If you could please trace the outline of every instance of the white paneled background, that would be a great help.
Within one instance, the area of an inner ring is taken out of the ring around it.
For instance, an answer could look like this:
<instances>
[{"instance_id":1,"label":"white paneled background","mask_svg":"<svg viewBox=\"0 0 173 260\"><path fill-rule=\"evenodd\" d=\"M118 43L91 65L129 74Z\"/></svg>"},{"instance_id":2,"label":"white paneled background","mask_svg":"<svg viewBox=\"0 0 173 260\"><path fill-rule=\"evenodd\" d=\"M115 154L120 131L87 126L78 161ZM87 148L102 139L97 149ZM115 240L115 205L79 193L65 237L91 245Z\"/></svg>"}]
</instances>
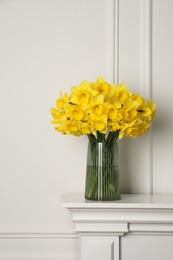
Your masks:
<instances>
[{"instance_id":1,"label":"white paneled background","mask_svg":"<svg viewBox=\"0 0 173 260\"><path fill-rule=\"evenodd\" d=\"M78 138L70 136L64 136L54 131L53 126L48 123L52 120L48 109L53 106L61 90L68 92L71 86L79 83L85 79L93 82L100 74L109 82L121 83L125 82L132 91L140 94L147 98L152 98L157 104L157 114L152 128L147 135L138 139L125 139L119 142L121 179L123 193L173 193L172 153L173 139L172 100L173 90L173 0L17 0L0 0L0 160L0 259L17 260L58 259L79 260L79 240L74 232L69 213L61 206L61 193L84 192L87 140L86 136ZM131 243L127 238L122 244L128 249ZM122 251L125 259L127 252Z\"/></svg>"}]
</instances>

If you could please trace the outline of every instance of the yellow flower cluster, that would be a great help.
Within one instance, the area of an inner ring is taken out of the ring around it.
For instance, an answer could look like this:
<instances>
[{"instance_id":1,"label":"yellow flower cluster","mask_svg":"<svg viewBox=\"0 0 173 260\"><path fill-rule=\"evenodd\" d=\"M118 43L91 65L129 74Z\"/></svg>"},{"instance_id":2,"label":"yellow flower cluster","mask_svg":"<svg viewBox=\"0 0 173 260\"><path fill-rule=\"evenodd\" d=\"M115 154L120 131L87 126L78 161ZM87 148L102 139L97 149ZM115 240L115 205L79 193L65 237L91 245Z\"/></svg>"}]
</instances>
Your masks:
<instances>
[{"instance_id":1,"label":"yellow flower cluster","mask_svg":"<svg viewBox=\"0 0 173 260\"><path fill-rule=\"evenodd\" d=\"M148 129L155 114L156 108L156 104L149 100L144 100L142 97L127 90L125 82L119 86L112 84L108 84L102 77L98 77L96 82L89 83L88 81L84 81L78 86L72 87L70 95L61 93L61 97L56 100L56 108L51 108L51 113L53 117L53 121L51 123L56 125L55 129L63 134L71 134L76 136L93 134L95 137L97 132L104 134L111 132L117 132L118 130L120 140L124 136L135 138L135 137L143 135Z\"/></svg>"}]
</instances>

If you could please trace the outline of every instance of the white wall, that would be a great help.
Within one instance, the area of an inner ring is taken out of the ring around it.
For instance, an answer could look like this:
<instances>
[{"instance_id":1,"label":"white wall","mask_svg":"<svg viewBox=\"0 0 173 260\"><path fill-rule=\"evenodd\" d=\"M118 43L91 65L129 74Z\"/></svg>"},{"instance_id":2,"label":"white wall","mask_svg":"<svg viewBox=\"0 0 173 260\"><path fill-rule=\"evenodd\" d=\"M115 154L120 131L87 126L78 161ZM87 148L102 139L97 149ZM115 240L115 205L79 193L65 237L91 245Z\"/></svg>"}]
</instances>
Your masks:
<instances>
[{"instance_id":1,"label":"white wall","mask_svg":"<svg viewBox=\"0 0 173 260\"><path fill-rule=\"evenodd\" d=\"M49 108L53 106L60 91L68 91L72 85L78 84L85 79L91 81L102 75L107 81L120 83L125 81L131 90L156 101L158 109L153 128L146 136L133 140L127 139L120 142L120 161L122 192L129 193L159 193L173 192L172 161L172 112L173 52L173 33L172 29L173 17L173 2L169 0L45 0L0 0L0 107L0 205L0 259L65 259L76 259L79 252L79 242L77 237L73 232L73 226L70 220L69 214L61 205L61 193L84 192L87 137L76 138L71 136L63 136L55 131L49 123L51 119Z\"/></svg>"}]
</instances>

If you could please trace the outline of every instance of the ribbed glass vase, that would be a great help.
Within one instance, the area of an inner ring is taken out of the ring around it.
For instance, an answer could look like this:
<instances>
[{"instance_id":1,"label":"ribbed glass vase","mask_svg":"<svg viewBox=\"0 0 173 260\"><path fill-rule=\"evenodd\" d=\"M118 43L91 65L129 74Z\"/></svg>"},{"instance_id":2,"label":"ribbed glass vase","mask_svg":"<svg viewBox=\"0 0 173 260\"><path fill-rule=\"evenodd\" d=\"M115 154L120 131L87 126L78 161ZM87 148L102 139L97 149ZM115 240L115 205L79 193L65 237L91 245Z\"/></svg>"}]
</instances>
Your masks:
<instances>
[{"instance_id":1,"label":"ribbed glass vase","mask_svg":"<svg viewBox=\"0 0 173 260\"><path fill-rule=\"evenodd\" d=\"M88 141L87 164L86 172L85 193L85 198L91 200L109 201L112 200L119 200L121 196L120 193L119 171L118 162L118 146L116 141L108 142Z\"/></svg>"}]
</instances>

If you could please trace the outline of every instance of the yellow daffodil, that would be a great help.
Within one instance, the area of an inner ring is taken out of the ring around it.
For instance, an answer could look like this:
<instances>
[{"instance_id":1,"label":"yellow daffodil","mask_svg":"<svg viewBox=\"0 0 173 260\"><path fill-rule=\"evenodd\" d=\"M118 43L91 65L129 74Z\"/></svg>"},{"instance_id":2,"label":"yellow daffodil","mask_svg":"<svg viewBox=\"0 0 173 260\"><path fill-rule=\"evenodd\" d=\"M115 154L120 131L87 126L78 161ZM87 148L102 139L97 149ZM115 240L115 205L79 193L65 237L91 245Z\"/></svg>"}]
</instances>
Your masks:
<instances>
[{"instance_id":1,"label":"yellow daffodil","mask_svg":"<svg viewBox=\"0 0 173 260\"><path fill-rule=\"evenodd\" d=\"M147 132L150 126L150 123L146 122L142 122L139 127L138 132L138 136L141 136Z\"/></svg>"},{"instance_id":2,"label":"yellow daffodil","mask_svg":"<svg viewBox=\"0 0 173 260\"><path fill-rule=\"evenodd\" d=\"M98 116L94 114L91 114L90 119L90 123L92 127L93 128L97 131L101 132L102 133L106 134L107 130L107 116L104 114L102 114Z\"/></svg>"},{"instance_id":3,"label":"yellow daffodil","mask_svg":"<svg viewBox=\"0 0 173 260\"><path fill-rule=\"evenodd\" d=\"M113 102L118 101L122 103L133 94L129 91L128 91L125 83L120 84L122 85L112 88L112 97L111 99Z\"/></svg>"},{"instance_id":4,"label":"yellow daffodil","mask_svg":"<svg viewBox=\"0 0 173 260\"><path fill-rule=\"evenodd\" d=\"M84 115L84 113L80 106L76 105L69 105L67 112L67 114L71 119L76 121L81 120L83 119Z\"/></svg>"},{"instance_id":5,"label":"yellow daffodil","mask_svg":"<svg viewBox=\"0 0 173 260\"><path fill-rule=\"evenodd\" d=\"M138 127L142 122L143 121L137 119L133 121L128 124L129 123L126 123L120 132L119 137L119 139L122 139L124 135L128 136L129 137L134 137L134 139L137 135L138 131Z\"/></svg>"},{"instance_id":6,"label":"yellow daffodil","mask_svg":"<svg viewBox=\"0 0 173 260\"><path fill-rule=\"evenodd\" d=\"M145 100L141 96L127 90L126 84L124 83L119 86L112 84L108 84L102 77L98 77L98 79L94 82L83 81L79 86L72 86L70 95L60 93L60 97L56 101L56 108L51 108L50 110L53 120L50 122L55 125L55 129L63 134L71 134L75 136L86 135L94 135L96 139L98 133L105 135L111 132L117 132L120 140L125 136L134 138L142 135L147 132L153 118L154 118L156 110L156 104L149 100Z\"/></svg>"},{"instance_id":7,"label":"yellow daffodil","mask_svg":"<svg viewBox=\"0 0 173 260\"><path fill-rule=\"evenodd\" d=\"M123 116L124 120L129 122L130 121L134 120L137 115L137 110L139 107L140 103L137 101L133 101L133 100L129 98L124 101L123 112Z\"/></svg>"},{"instance_id":8,"label":"yellow daffodil","mask_svg":"<svg viewBox=\"0 0 173 260\"><path fill-rule=\"evenodd\" d=\"M115 132L121 130L122 127L121 122L121 121L116 120L118 121L113 121L109 122L110 130L111 132Z\"/></svg>"},{"instance_id":9,"label":"yellow daffodil","mask_svg":"<svg viewBox=\"0 0 173 260\"><path fill-rule=\"evenodd\" d=\"M140 105L141 107L142 105L144 101L144 100L141 96L136 94L132 94L130 98L135 101L139 101L138 102Z\"/></svg>"},{"instance_id":10,"label":"yellow daffodil","mask_svg":"<svg viewBox=\"0 0 173 260\"><path fill-rule=\"evenodd\" d=\"M110 87L108 83L100 76L99 78L98 76L97 82L91 83L91 87L95 90L97 91L98 95L103 94L104 96L108 95L109 91L110 91Z\"/></svg>"},{"instance_id":11,"label":"yellow daffodil","mask_svg":"<svg viewBox=\"0 0 173 260\"><path fill-rule=\"evenodd\" d=\"M52 115L54 119L59 119L61 115L61 112L58 110L54 108L52 108L50 109L51 115Z\"/></svg>"},{"instance_id":12,"label":"yellow daffodil","mask_svg":"<svg viewBox=\"0 0 173 260\"><path fill-rule=\"evenodd\" d=\"M73 87L71 88L72 92L71 97L70 95L70 100L72 103L81 105L88 104L89 100L89 99L91 96L95 96L97 93L97 92L93 90L90 86L90 85L87 81L83 81L80 85L79 87Z\"/></svg>"},{"instance_id":13,"label":"yellow daffodil","mask_svg":"<svg viewBox=\"0 0 173 260\"><path fill-rule=\"evenodd\" d=\"M113 120L117 120L119 118L120 114L121 104L118 102L114 102L116 103L108 103L106 104L108 119Z\"/></svg>"},{"instance_id":14,"label":"yellow daffodil","mask_svg":"<svg viewBox=\"0 0 173 260\"><path fill-rule=\"evenodd\" d=\"M61 93L60 95L62 96L60 98L56 100L56 105L57 109L64 109L64 107L67 103L68 105L69 99L68 94L61 95L63 94Z\"/></svg>"},{"instance_id":15,"label":"yellow daffodil","mask_svg":"<svg viewBox=\"0 0 173 260\"><path fill-rule=\"evenodd\" d=\"M152 102L150 101L152 100L148 100L142 104L144 105L142 107L141 105L140 112L141 117L145 118L149 121L150 121L154 118L156 110L156 104Z\"/></svg>"},{"instance_id":16,"label":"yellow daffodil","mask_svg":"<svg viewBox=\"0 0 173 260\"><path fill-rule=\"evenodd\" d=\"M102 95L97 96L93 97L90 99L89 106L88 105L90 113L96 113L94 114L98 115L102 114L105 108L104 105L104 96Z\"/></svg>"}]
</instances>

